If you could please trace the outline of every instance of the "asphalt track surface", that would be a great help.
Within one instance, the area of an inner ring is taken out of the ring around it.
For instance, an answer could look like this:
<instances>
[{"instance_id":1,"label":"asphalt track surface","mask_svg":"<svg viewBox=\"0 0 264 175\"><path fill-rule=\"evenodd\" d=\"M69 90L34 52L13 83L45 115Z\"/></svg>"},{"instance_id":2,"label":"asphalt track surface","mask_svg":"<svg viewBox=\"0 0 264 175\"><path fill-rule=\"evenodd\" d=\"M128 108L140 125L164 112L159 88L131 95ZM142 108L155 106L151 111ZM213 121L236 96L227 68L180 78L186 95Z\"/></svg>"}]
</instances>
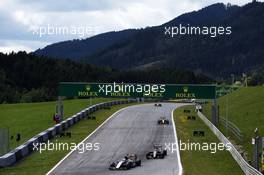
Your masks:
<instances>
[{"instance_id":1,"label":"asphalt track surface","mask_svg":"<svg viewBox=\"0 0 264 175\"><path fill-rule=\"evenodd\" d=\"M154 107L154 104L147 104L132 106L126 108L118 112L111 118L99 129L92 135L83 142L86 143L100 143L100 147L99 151L88 151L81 153L74 151L51 171L49 175L123 175L145 175L149 174L154 175L178 175L179 171L177 153L176 151L172 152L168 150L168 155L163 159L147 160L145 156L147 152L152 151L153 143L156 144L175 143L175 138L173 126L171 119L171 113L174 109L183 105L184 104L162 103L162 107ZM128 153L136 153L142 161L142 166L134 168L130 170L120 170L110 171L108 168L111 163L123 157ZM158 125L157 120L164 115L170 121L170 125Z\"/></svg>"}]
</instances>

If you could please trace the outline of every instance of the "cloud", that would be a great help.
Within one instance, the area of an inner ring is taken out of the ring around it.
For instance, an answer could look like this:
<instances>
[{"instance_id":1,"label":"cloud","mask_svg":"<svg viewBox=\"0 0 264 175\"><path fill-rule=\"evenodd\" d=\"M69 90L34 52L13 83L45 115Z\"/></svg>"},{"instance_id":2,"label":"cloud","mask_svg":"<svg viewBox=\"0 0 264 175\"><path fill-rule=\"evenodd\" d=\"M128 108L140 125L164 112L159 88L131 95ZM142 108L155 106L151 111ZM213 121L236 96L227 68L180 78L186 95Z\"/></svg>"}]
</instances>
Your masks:
<instances>
[{"instance_id":1,"label":"cloud","mask_svg":"<svg viewBox=\"0 0 264 175\"><path fill-rule=\"evenodd\" d=\"M32 0L15 0L18 2L16 3L22 4L26 7L33 7L35 8L31 10L44 11L57 11L55 12L62 11L75 11L100 10L104 10L113 8L113 4L115 4L115 1L113 0L98 0L94 1L80 0L61 0L57 1L51 0L40 1Z\"/></svg>"},{"instance_id":2,"label":"cloud","mask_svg":"<svg viewBox=\"0 0 264 175\"><path fill-rule=\"evenodd\" d=\"M48 43L35 41L23 40L0 40L0 51L4 53L10 53L14 51L15 52L22 51L31 52L32 50L32 46L41 47L44 45L50 44Z\"/></svg>"},{"instance_id":3,"label":"cloud","mask_svg":"<svg viewBox=\"0 0 264 175\"><path fill-rule=\"evenodd\" d=\"M162 24L184 13L199 9L217 2L217 0L210 1L194 0L187 0L183 1L177 0L132 0L124 0L120 1L114 0L98 0L94 1L80 0L61 0L57 1L51 0L40 1L32 0L1 0L0 7L0 36L1 40L5 40L9 44L8 48L14 48L21 44L25 44L27 50L34 50L44 46L48 43L52 43L65 40L80 38L80 35L63 35L61 34L47 35L40 37L32 33L34 29L48 26L63 27L83 27L96 31L84 36L88 37L99 32L101 33L116 30L114 31L132 28L143 28L149 26L153 26ZM247 0L222 0L225 4L229 2L241 5L251 1ZM0 44L0 52L8 49Z\"/></svg>"}]
</instances>

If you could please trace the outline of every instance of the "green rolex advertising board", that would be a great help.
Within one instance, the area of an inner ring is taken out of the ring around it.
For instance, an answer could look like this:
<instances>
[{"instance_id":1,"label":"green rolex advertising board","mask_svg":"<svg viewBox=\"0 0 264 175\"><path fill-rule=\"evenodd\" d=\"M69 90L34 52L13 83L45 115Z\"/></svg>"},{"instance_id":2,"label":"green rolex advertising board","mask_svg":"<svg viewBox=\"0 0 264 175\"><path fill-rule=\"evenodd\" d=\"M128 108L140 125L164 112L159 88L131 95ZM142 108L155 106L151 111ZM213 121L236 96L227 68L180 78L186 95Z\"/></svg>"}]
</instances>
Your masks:
<instances>
[{"instance_id":1,"label":"green rolex advertising board","mask_svg":"<svg viewBox=\"0 0 264 175\"><path fill-rule=\"evenodd\" d=\"M119 83L85 83L65 82L61 82L59 88L59 96L75 97L109 97L114 98L112 97L123 98L153 98L176 99L216 99L216 85L195 85L173 84L141 84Z\"/></svg>"}]
</instances>

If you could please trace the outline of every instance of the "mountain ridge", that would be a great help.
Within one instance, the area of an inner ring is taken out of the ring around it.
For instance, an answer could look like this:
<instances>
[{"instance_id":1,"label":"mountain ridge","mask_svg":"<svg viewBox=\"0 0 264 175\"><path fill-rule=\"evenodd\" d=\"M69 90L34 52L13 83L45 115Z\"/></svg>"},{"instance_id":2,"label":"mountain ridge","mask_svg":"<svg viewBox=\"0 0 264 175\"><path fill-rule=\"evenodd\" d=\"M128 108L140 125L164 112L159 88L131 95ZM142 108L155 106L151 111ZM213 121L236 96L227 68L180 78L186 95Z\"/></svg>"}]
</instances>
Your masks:
<instances>
[{"instance_id":1,"label":"mountain ridge","mask_svg":"<svg viewBox=\"0 0 264 175\"><path fill-rule=\"evenodd\" d=\"M264 3L258 2L253 2L245 5L241 7L234 5L218 3L212 5L193 12L186 13L175 18L170 21L159 26L149 27L137 31L131 36L120 42L118 41L113 43L107 47L101 48L101 51L96 51L82 59L86 62L99 66L106 66L121 69L143 69L156 67L157 68L178 68L192 71L221 79L228 77L232 74L240 74L264 66L263 51L264 26L262 18L264 15ZM176 26L180 24L187 24L195 26L226 26L230 25L232 28L232 34L229 36L220 36L215 38L211 38L207 36L177 36L173 38L169 38L164 35L164 26Z\"/></svg>"},{"instance_id":2,"label":"mountain ridge","mask_svg":"<svg viewBox=\"0 0 264 175\"><path fill-rule=\"evenodd\" d=\"M84 57L90 56L92 54L99 51L103 48L105 48L113 44L124 41L128 38L134 36L132 35L136 34L139 29L126 29L128 30L116 31L108 32L93 36L89 38L85 39L77 39L59 42L57 43L51 44L47 46L42 49L38 49L32 53L38 56L45 56L62 59L80 60Z\"/></svg>"}]
</instances>

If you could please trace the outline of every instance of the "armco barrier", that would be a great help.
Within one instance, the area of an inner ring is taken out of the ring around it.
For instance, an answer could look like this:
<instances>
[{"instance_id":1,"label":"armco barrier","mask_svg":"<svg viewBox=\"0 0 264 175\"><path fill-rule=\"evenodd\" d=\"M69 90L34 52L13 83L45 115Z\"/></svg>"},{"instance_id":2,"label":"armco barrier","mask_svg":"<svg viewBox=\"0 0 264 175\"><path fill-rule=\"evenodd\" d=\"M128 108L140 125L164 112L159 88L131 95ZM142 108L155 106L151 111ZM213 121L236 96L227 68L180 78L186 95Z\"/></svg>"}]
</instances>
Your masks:
<instances>
[{"instance_id":1,"label":"armco barrier","mask_svg":"<svg viewBox=\"0 0 264 175\"><path fill-rule=\"evenodd\" d=\"M241 168L246 175L262 175L262 173L257 170L248 163L241 155L236 149L234 145L219 131L217 127L212 124L199 110L198 115L211 130L218 138L221 142L225 144L225 145L228 144L232 147L231 148L229 151L231 154L233 158L234 158Z\"/></svg>"},{"instance_id":2,"label":"armco barrier","mask_svg":"<svg viewBox=\"0 0 264 175\"><path fill-rule=\"evenodd\" d=\"M127 100L117 101L107 102L96 104L91 106L72 116L60 123L55 125L56 126L51 127L44 131L40 133L23 144L6 154L0 157L0 168L6 167L10 166L14 164L18 161L27 156L33 151L35 145L38 143L46 142L47 140L52 138L56 135L60 134L60 133L76 123L86 117L87 115L92 113L98 110L103 108L105 106L109 106L121 104L125 104L133 102L137 102L137 100L133 99L129 99Z\"/></svg>"},{"instance_id":3,"label":"armco barrier","mask_svg":"<svg viewBox=\"0 0 264 175\"><path fill-rule=\"evenodd\" d=\"M231 131L231 132L235 137L241 141L243 141L243 135L239 128L233 123L229 121L222 117L219 117L219 120L222 125L230 131Z\"/></svg>"}]
</instances>

